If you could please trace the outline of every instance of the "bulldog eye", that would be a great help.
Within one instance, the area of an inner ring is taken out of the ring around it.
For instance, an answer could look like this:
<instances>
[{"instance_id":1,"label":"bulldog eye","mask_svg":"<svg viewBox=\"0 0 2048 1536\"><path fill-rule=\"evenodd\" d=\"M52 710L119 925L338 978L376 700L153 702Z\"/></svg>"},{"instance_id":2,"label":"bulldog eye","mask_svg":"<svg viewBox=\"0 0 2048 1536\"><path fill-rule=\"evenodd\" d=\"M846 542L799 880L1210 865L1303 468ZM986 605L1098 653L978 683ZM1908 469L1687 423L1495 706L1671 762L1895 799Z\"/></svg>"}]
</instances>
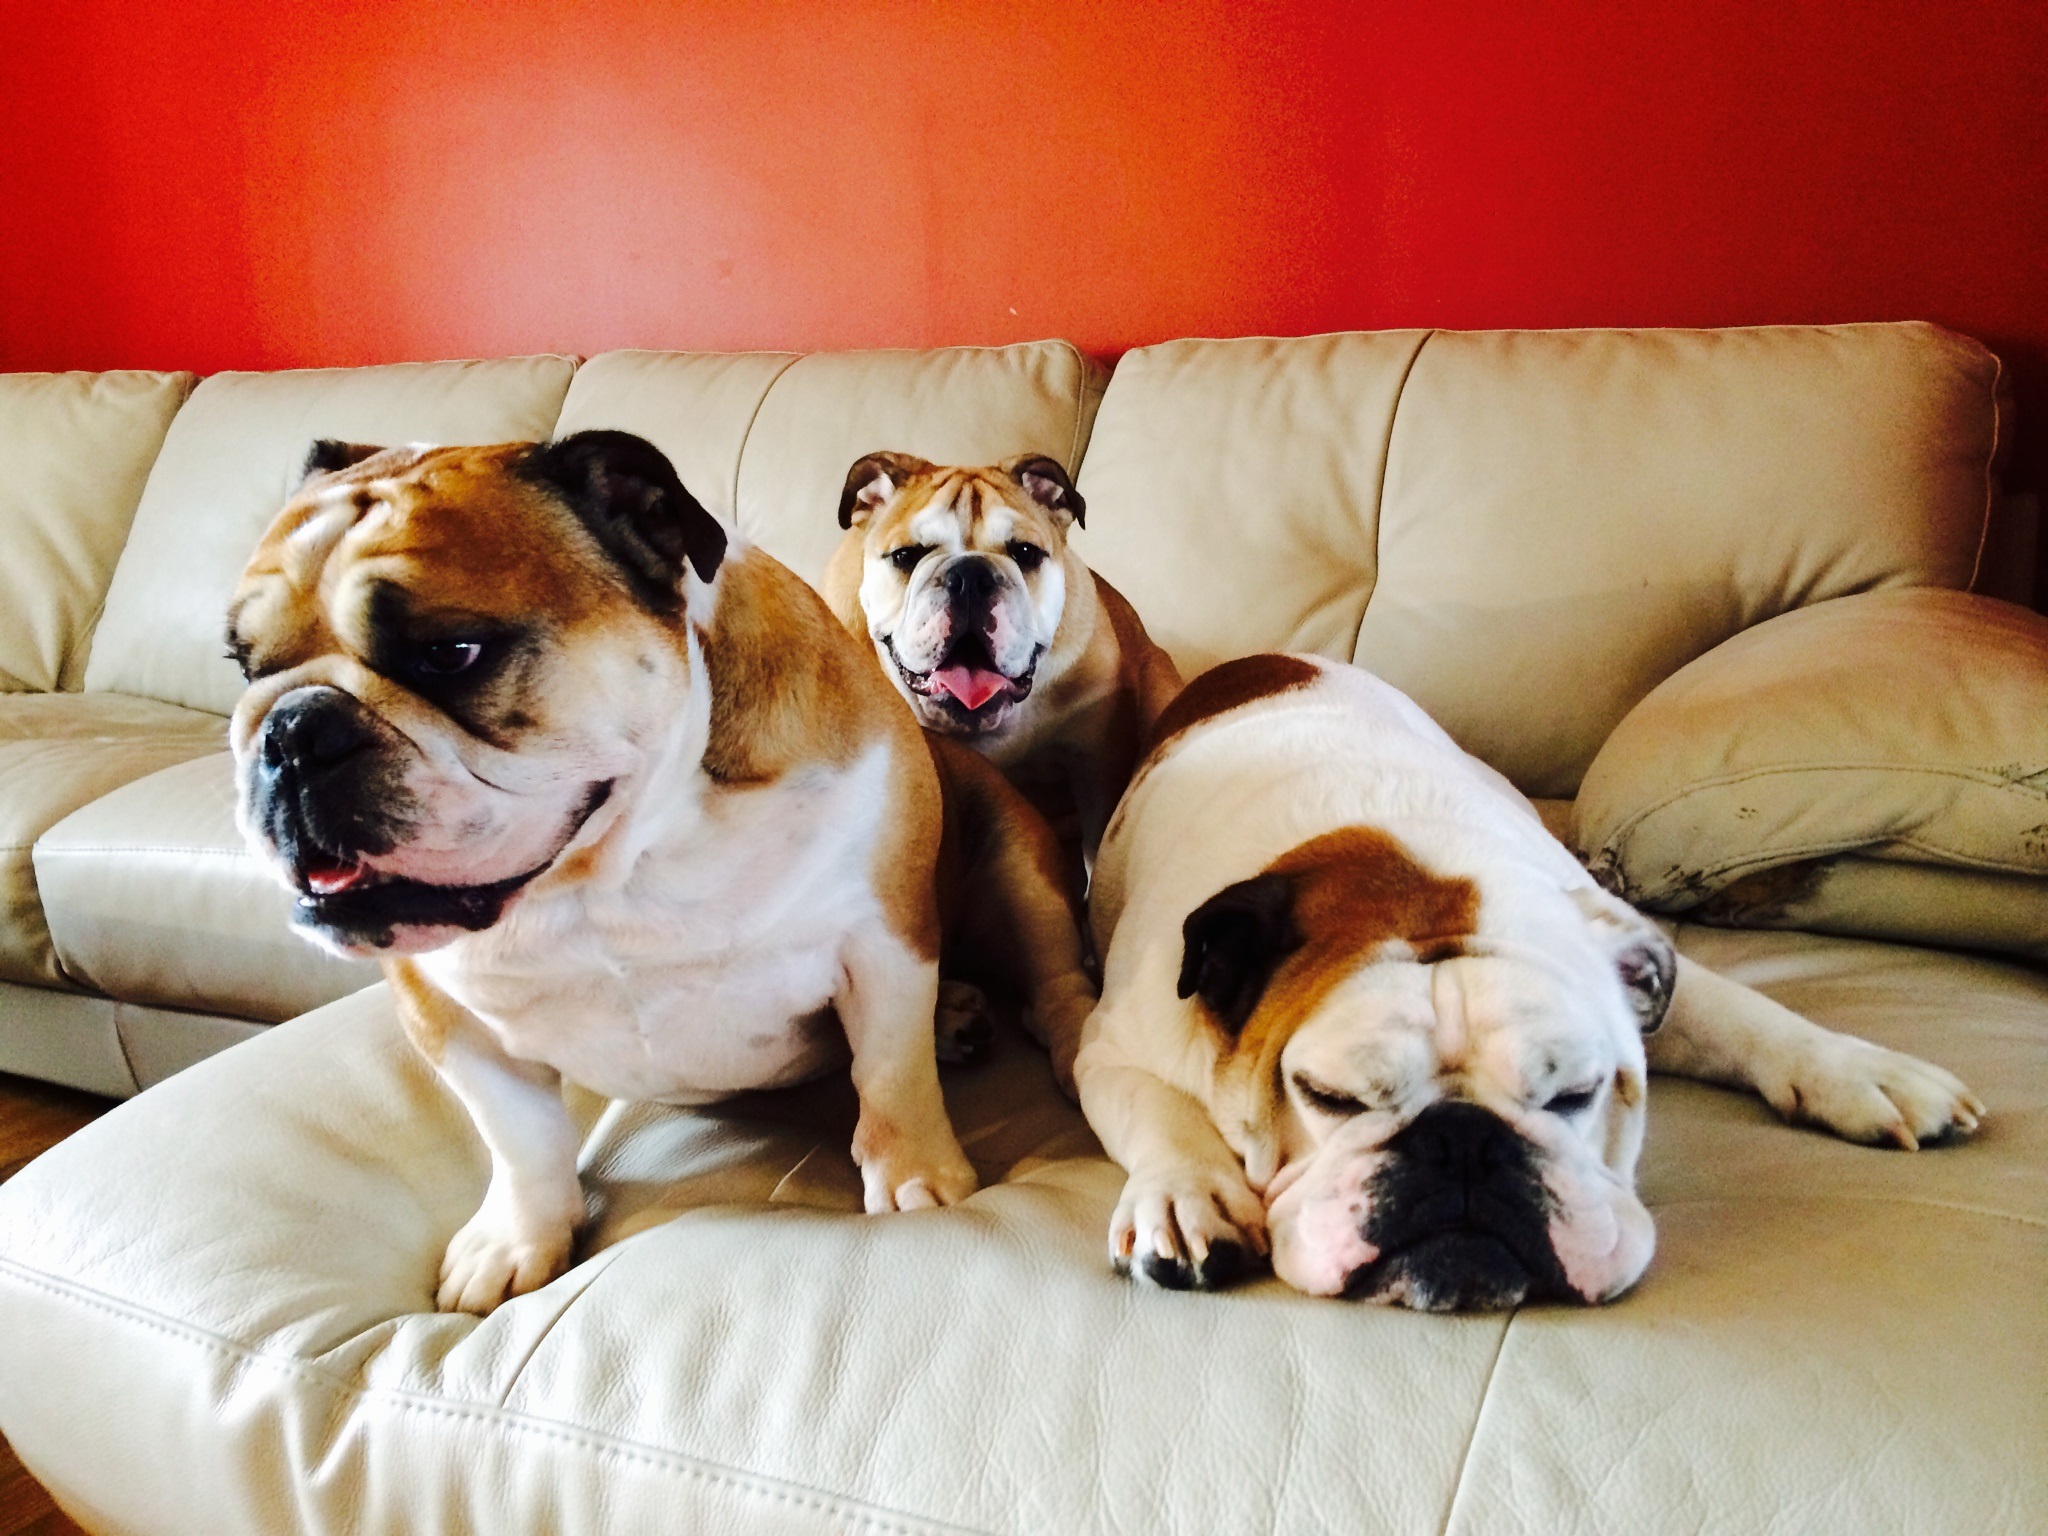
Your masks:
<instances>
[{"instance_id":1,"label":"bulldog eye","mask_svg":"<svg viewBox=\"0 0 2048 1536\"><path fill-rule=\"evenodd\" d=\"M1028 542L1016 541L1007 545L1007 552L1010 557L1024 572L1028 573L1038 568L1046 557L1045 551L1039 547Z\"/></svg>"},{"instance_id":2,"label":"bulldog eye","mask_svg":"<svg viewBox=\"0 0 2048 1536\"><path fill-rule=\"evenodd\" d=\"M1546 1112L1563 1116L1577 1115L1591 1106L1595 1099L1600 1085L1596 1083L1556 1094L1542 1106Z\"/></svg>"},{"instance_id":3,"label":"bulldog eye","mask_svg":"<svg viewBox=\"0 0 2048 1536\"><path fill-rule=\"evenodd\" d=\"M930 546L916 545L908 545L896 549L888 553L886 559L900 571L906 574L912 572L930 550Z\"/></svg>"},{"instance_id":4,"label":"bulldog eye","mask_svg":"<svg viewBox=\"0 0 2048 1536\"><path fill-rule=\"evenodd\" d=\"M415 669L422 674L434 677L450 676L464 672L476 664L482 655L483 645L479 642L449 640L432 642L421 647L415 660Z\"/></svg>"},{"instance_id":5,"label":"bulldog eye","mask_svg":"<svg viewBox=\"0 0 2048 1536\"><path fill-rule=\"evenodd\" d=\"M1304 1101L1321 1112L1334 1116L1349 1117L1366 1112L1370 1106L1361 1099L1319 1083L1303 1074L1298 1073L1293 1076L1293 1085Z\"/></svg>"}]
</instances>

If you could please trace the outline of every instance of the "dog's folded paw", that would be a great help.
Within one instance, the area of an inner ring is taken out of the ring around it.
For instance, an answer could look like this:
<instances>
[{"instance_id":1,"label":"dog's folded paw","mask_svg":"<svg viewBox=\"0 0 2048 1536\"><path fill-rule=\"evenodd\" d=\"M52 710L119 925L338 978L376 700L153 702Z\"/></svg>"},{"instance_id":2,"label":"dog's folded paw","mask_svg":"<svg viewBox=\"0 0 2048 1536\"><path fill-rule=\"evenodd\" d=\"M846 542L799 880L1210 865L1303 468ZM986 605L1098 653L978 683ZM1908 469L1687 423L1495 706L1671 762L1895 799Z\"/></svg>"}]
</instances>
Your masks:
<instances>
[{"instance_id":1,"label":"dog's folded paw","mask_svg":"<svg viewBox=\"0 0 2048 1536\"><path fill-rule=\"evenodd\" d=\"M1854 1142L1912 1150L1959 1139L1976 1131L1986 1113L1984 1105L1957 1077L1936 1065L1849 1036L1835 1035L1794 1061L1781 1081L1764 1084L1765 1097L1786 1119L1814 1124Z\"/></svg>"},{"instance_id":2,"label":"dog's folded paw","mask_svg":"<svg viewBox=\"0 0 2048 1536\"><path fill-rule=\"evenodd\" d=\"M441 1267L436 1302L437 1309L487 1315L505 1300L538 1289L565 1271L574 1238L574 1221L544 1218L518 1209L514 1201L488 1195L483 1206L449 1243Z\"/></svg>"},{"instance_id":3,"label":"dog's folded paw","mask_svg":"<svg viewBox=\"0 0 2048 1536\"><path fill-rule=\"evenodd\" d=\"M1112 1263L1119 1272L1167 1289L1216 1289L1230 1285L1262 1263L1270 1250L1263 1206L1236 1169L1187 1167L1160 1174L1134 1174L1128 1181L1111 1222L1109 1243Z\"/></svg>"}]
</instances>

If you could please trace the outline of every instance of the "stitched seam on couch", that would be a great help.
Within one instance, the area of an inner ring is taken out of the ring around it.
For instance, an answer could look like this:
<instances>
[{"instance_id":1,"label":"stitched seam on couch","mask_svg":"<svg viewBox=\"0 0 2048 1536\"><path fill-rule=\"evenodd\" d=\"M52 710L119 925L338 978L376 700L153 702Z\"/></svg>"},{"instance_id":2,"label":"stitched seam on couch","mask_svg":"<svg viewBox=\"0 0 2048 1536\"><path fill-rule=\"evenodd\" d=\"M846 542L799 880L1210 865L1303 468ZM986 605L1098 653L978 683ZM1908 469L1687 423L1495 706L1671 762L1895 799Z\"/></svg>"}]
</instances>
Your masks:
<instances>
[{"instance_id":1,"label":"stitched seam on couch","mask_svg":"<svg viewBox=\"0 0 2048 1536\"><path fill-rule=\"evenodd\" d=\"M1384 494L1390 466L1392 443L1398 420L1398 413L1408 383L1423 351L1438 332L1434 327L1423 334L1403 369L1389 414L1387 429L1381 447L1381 462L1373 509L1373 562L1372 585L1366 594L1358 627L1353 636L1349 656L1344 659L1355 664L1366 618L1380 582L1381 569L1380 556L1384 517Z\"/></svg>"},{"instance_id":2,"label":"stitched seam on couch","mask_svg":"<svg viewBox=\"0 0 2048 1536\"><path fill-rule=\"evenodd\" d=\"M2001 447L2002 415L2000 411L2000 386L2004 378L2003 360L1995 353L1991 353L1994 369L1990 394L1992 421L1991 445L1986 459L1984 473L1984 512L1979 541L1966 591L1975 592L1982 576L1985 556L1988 550L1997 489L1997 469Z\"/></svg>"},{"instance_id":3,"label":"stitched seam on couch","mask_svg":"<svg viewBox=\"0 0 2048 1536\"><path fill-rule=\"evenodd\" d=\"M1488 1403L1491 1397L1509 1334L1519 1318L1520 1312L1517 1308L1508 1318L1501 1331L1460 1460L1457 1476L1439 1528L1440 1536L1446 1536L1454 1521Z\"/></svg>"},{"instance_id":4,"label":"stitched seam on couch","mask_svg":"<svg viewBox=\"0 0 2048 1536\"><path fill-rule=\"evenodd\" d=\"M1873 845L1869 839L1779 845L1765 851L1732 858L1690 872L1692 878L1704 883L1716 880L1723 876L1816 858L1852 853ZM1880 840L1887 845L1897 845L1940 856L1943 865L1970 872L2006 875L2039 879L2048 877L2038 865L2020 865L1982 859L1950 850L1920 839L1893 837ZM1641 899L1660 899L1687 888L1691 880L1667 880L1657 884L1631 882L1631 889L1644 893ZM1911 868L1911 861L1875 861L1870 862L1897 862Z\"/></svg>"},{"instance_id":5,"label":"stitched seam on couch","mask_svg":"<svg viewBox=\"0 0 2048 1536\"><path fill-rule=\"evenodd\" d=\"M301 1357L274 1355L69 1281L62 1281L0 1256L0 1274L10 1275L15 1282L209 1351L240 1365L266 1367L368 1405L385 1404L414 1413L501 1426L525 1435L562 1442L608 1458L637 1462L752 1496L828 1514L894 1536L930 1536L930 1532L960 1536L991 1536L979 1528L955 1525L848 1499L821 1489L513 1411L446 1402L391 1388L367 1388Z\"/></svg>"},{"instance_id":6,"label":"stitched seam on couch","mask_svg":"<svg viewBox=\"0 0 2048 1536\"><path fill-rule=\"evenodd\" d=\"M76 856L148 855L171 855L181 857L218 857L255 862L255 857L247 848L227 848L123 843L114 845L62 845L47 847L32 845L47 858L60 858Z\"/></svg>"},{"instance_id":7,"label":"stitched seam on couch","mask_svg":"<svg viewBox=\"0 0 2048 1536\"><path fill-rule=\"evenodd\" d=\"M2048 1219L1956 1201L1910 1196L1843 1193L1817 1195L1790 1195L1778 1197L1736 1196L1699 1196L1646 1202L1653 1212L1680 1208L1731 1205L1756 1205L1789 1206L1848 1202L1892 1206L1907 1206L1944 1211L2048 1230Z\"/></svg>"},{"instance_id":8,"label":"stitched seam on couch","mask_svg":"<svg viewBox=\"0 0 2048 1536\"><path fill-rule=\"evenodd\" d=\"M762 391L749 417L736 452L731 498L733 532L745 534L741 524L740 487L745 458L758 417L773 389L793 366L802 360L805 355L800 353L790 357L768 382Z\"/></svg>"},{"instance_id":9,"label":"stitched seam on couch","mask_svg":"<svg viewBox=\"0 0 2048 1536\"><path fill-rule=\"evenodd\" d=\"M1623 820L1603 841L1602 848L1619 851L1647 819L1697 795L1771 778L1809 773L1878 772L1961 779L1988 790L2009 790L2023 799L2048 800L2048 794L2029 789L2006 776L1986 770L1936 765L1920 765L1878 761L1823 761L1753 768L1690 783ZM1862 845L1860 840L1839 844L1844 848ZM2000 868L2008 866L1988 862L1985 867Z\"/></svg>"}]
</instances>

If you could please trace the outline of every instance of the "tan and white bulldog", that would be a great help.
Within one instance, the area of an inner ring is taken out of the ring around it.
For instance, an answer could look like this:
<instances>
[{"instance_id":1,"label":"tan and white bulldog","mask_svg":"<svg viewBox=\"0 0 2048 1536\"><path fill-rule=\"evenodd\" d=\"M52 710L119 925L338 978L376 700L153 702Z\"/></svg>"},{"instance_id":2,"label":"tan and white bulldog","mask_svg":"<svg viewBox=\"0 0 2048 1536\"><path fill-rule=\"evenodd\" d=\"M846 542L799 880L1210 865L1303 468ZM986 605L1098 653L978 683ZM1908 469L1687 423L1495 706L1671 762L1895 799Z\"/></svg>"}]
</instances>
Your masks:
<instances>
[{"instance_id":1,"label":"tan and white bulldog","mask_svg":"<svg viewBox=\"0 0 2048 1536\"><path fill-rule=\"evenodd\" d=\"M945 766L862 652L803 581L712 519L651 444L621 432L584 432L555 443L383 450L324 442L248 565L229 614L229 644L250 682L232 720L242 823L250 842L297 894L296 925L330 950L382 957L407 1032L472 1115L493 1163L483 1206L447 1247L437 1304L481 1313L562 1270L585 1207L562 1079L617 1098L688 1103L797 1082L849 1062L861 1109L852 1147L873 1212L956 1202L977 1183L948 1122L934 1066L943 847L979 868L946 876L994 909L976 925L1014 944L1039 1021L1056 1037L1076 1035L1092 999L1049 832L978 762Z\"/></svg>"},{"instance_id":2,"label":"tan and white bulldog","mask_svg":"<svg viewBox=\"0 0 2048 1536\"><path fill-rule=\"evenodd\" d=\"M1026 454L983 468L941 467L907 454L881 452L858 459L847 475L838 520L848 531L827 567L823 590L833 610L856 636L871 642L885 672L927 728L971 744L1044 804L1046 789L1072 797L1083 858L1092 858L1106 822L1141 754L1153 722L1182 685L1172 659L1149 638L1131 605L1070 548L1067 531L1084 520L1085 503L1062 467L1050 457Z\"/></svg>"},{"instance_id":3,"label":"tan and white bulldog","mask_svg":"<svg viewBox=\"0 0 2048 1536\"><path fill-rule=\"evenodd\" d=\"M1974 1130L1983 1106L1947 1071L1814 1025L1751 990L1676 957L1663 931L1597 886L1508 781L1461 750L1405 695L1360 669L1308 657L1260 656L1225 664L1197 678L1159 721L1160 738L1118 810L1097 862L1091 917L1105 961L1103 1000L1085 1028L1076 1073L1090 1125L1130 1176L1109 1231L1112 1262L1162 1286L1223 1285L1261 1253L1294 1288L1433 1309L1512 1306L1527 1298L1601 1303L1632 1287L1651 1259L1654 1229L1632 1181L1644 1130L1646 1069L1756 1090L1778 1111L1853 1140L1911 1148Z\"/></svg>"}]
</instances>

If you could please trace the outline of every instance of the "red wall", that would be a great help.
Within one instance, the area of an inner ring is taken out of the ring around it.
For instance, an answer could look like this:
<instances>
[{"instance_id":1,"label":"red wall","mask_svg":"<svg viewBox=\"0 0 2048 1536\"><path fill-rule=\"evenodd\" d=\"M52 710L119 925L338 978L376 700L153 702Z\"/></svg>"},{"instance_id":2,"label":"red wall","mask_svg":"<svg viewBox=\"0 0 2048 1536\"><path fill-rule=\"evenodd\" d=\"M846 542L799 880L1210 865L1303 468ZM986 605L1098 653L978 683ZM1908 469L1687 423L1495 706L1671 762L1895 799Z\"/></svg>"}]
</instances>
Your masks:
<instances>
[{"instance_id":1,"label":"red wall","mask_svg":"<svg viewBox=\"0 0 2048 1536\"><path fill-rule=\"evenodd\" d=\"M1700 324L1928 317L1985 337L2015 365L2027 420L2019 475L2038 486L2048 461L2048 11L2042 0L1687 0L1316 3L952 0L501 0L494 4L73 1L10 7L0 54L0 367L256 367L627 345L721 348L996 342L1059 333L1104 354L1181 333L1305 332L1343 327Z\"/></svg>"}]
</instances>

